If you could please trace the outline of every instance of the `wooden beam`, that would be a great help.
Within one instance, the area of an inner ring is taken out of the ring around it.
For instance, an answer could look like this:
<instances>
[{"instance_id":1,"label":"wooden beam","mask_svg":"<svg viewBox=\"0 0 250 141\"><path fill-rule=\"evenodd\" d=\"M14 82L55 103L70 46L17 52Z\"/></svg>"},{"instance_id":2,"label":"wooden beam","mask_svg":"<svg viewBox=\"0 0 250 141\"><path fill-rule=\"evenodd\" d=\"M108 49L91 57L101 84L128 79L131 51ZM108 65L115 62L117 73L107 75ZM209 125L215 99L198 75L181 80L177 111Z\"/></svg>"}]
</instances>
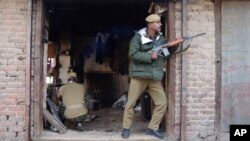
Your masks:
<instances>
[{"instance_id":1,"label":"wooden beam","mask_svg":"<svg viewBox=\"0 0 250 141\"><path fill-rule=\"evenodd\" d=\"M181 57L181 91L181 123L181 131L180 129L181 135L181 141L185 141L186 139L186 99L187 89L186 91L187 83L187 56L186 54L182 54ZM186 36L187 34L187 0L182 0L182 36ZM186 45L184 41L183 46L184 48Z\"/></svg>"},{"instance_id":2,"label":"wooden beam","mask_svg":"<svg viewBox=\"0 0 250 141\"><path fill-rule=\"evenodd\" d=\"M167 134L171 137L172 137L176 134L174 134L175 122L175 81L176 75L175 71L176 69L175 62L176 64L176 59L177 58L173 57L171 59L167 61L167 67L166 72L167 70L166 80L166 84L165 91L167 92L168 108L166 115L167 118L166 119ZM164 24L167 26L166 29L166 33L168 41L171 41L175 39L176 38L175 31L175 2L168 2L168 6L166 22L168 24Z\"/></svg>"},{"instance_id":3,"label":"wooden beam","mask_svg":"<svg viewBox=\"0 0 250 141\"><path fill-rule=\"evenodd\" d=\"M216 112L215 127L215 132L216 140L220 140L220 129L221 111L221 59L222 55L221 38L221 0L215 0L215 9L214 13L215 17L215 45L216 69L216 77L215 88L216 92L215 99L216 100L215 107Z\"/></svg>"},{"instance_id":4,"label":"wooden beam","mask_svg":"<svg viewBox=\"0 0 250 141\"><path fill-rule=\"evenodd\" d=\"M34 54L33 59L34 65L33 71L34 69L33 79L34 77L33 87L34 89L33 94L31 99L33 103L33 123L34 129L33 136L35 137L40 136L43 130L43 120L42 101L43 97L42 94L43 74L43 0L36 0L35 6L35 10L33 11L35 15L35 23L34 28L35 26L34 45Z\"/></svg>"},{"instance_id":5,"label":"wooden beam","mask_svg":"<svg viewBox=\"0 0 250 141\"><path fill-rule=\"evenodd\" d=\"M26 81L25 90L26 88L25 95L26 99L25 100L25 135L25 140L29 140L30 138L30 103L31 85L31 48L32 26L32 0L28 0L27 3L27 25L26 47L26 72L25 83Z\"/></svg>"}]
</instances>

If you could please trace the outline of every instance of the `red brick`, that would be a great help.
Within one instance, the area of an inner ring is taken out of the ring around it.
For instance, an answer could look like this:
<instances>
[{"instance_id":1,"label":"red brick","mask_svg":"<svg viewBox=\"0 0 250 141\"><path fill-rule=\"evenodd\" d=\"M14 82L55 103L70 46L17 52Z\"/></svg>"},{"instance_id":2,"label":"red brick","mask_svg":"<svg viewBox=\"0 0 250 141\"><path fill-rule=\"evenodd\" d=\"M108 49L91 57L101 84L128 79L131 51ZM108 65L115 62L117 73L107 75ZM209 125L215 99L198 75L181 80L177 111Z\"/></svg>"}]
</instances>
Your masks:
<instances>
[{"instance_id":1,"label":"red brick","mask_svg":"<svg viewBox=\"0 0 250 141\"><path fill-rule=\"evenodd\" d=\"M2 112L6 110L6 106L4 105L0 105L0 112Z\"/></svg>"},{"instance_id":2,"label":"red brick","mask_svg":"<svg viewBox=\"0 0 250 141\"><path fill-rule=\"evenodd\" d=\"M0 127L0 132L7 132L7 127Z\"/></svg>"},{"instance_id":3,"label":"red brick","mask_svg":"<svg viewBox=\"0 0 250 141\"><path fill-rule=\"evenodd\" d=\"M23 127L9 127L9 132L23 132L24 131Z\"/></svg>"},{"instance_id":4,"label":"red brick","mask_svg":"<svg viewBox=\"0 0 250 141\"><path fill-rule=\"evenodd\" d=\"M3 69L5 71L17 71L18 66L17 68L17 66L7 65L9 66L4 66ZM10 55L9 58L13 58L13 55ZM7 57L6 54L5 57Z\"/></svg>"},{"instance_id":5,"label":"red brick","mask_svg":"<svg viewBox=\"0 0 250 141\"><path fill-rule=\"evenodd\" d=\"M1 115L7 115L11 116L16 115L16 112L12 111L7 111L7 110L3 112L1 112Z\"/></svg>"},{"instance_id":6,"label":"red brick","mask_svg":"<svg viewBox=\"0 0 250 141\"><path fill-rule=\"evenodd\" d=\"M7 97L5 98L10 99L20 99L26 97L22 94L9 94L5 96Z\"/></svg>"},{"instance_id":7,"label":"red brick","mask_svg":"<svg viewBox=\"0 0 250 141\"><path fill-rule=\"evenodd\" d=\"M12 121L0 121L0 127L5 127L6 126L7 127L12 126L16 126L16 123Z\"/></svg>"},{"instance_id":8,"label":"red brick","mask_svg":"<svg viewBox=\"0 0 250 141\"><path fill-rule=\"evenodd\" d=\"M5 100L4 104L7 105L16 105L17 104L17 100L15 99L5 99Z\"/></svg>"},{"instance_id":9,"label":"red brick","mask_svg":"<svg viewBox=\"0 0 250 141\"><path fill-rule=\"evenodd\" d=\"M7 106L7 110L12 111L24 111L25 109L25 107L21 105L18 105L14 106Z\"/></svg>"},{"instance_id":10,"label":"red brick","mask_svg":"<svg viewBox=\"0 0 250 141\"><path fill-rule=\"evenodd\" d=\"M24 118L25 114L25 111L16 111L15 114L16 112L16 116L23 116Z\"/></svg>"}]
</instances>

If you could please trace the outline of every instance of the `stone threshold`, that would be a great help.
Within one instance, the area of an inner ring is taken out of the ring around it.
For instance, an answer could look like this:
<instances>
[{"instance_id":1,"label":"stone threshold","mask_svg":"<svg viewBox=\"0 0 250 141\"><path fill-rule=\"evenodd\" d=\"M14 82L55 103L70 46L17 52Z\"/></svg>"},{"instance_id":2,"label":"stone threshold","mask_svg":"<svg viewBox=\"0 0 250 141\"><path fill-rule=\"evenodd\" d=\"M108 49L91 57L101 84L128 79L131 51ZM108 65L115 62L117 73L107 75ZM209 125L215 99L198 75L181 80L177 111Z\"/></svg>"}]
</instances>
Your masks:
<instances>
[{"instance_id":1,"label":"stone threshold","mask_svg":"<svg viewBox=\"0 0 250 141\"><path fill-rule=\"evenodd\" d=\"M129 141L178 141L178 139L174 138L165 137L164 139L159 139L155 137L151 136L141 132L134 132L136 133L131 132L131 134L129 138L127 139L123 139L121 136L121 132L119 131L106 132L100 131L85 131L81 132L70 130L68 130L63 134L46 130L44 130L42 136L38 137L32 138L33 141L126 141L124 140Z\"/></svg>"}]
</instances>

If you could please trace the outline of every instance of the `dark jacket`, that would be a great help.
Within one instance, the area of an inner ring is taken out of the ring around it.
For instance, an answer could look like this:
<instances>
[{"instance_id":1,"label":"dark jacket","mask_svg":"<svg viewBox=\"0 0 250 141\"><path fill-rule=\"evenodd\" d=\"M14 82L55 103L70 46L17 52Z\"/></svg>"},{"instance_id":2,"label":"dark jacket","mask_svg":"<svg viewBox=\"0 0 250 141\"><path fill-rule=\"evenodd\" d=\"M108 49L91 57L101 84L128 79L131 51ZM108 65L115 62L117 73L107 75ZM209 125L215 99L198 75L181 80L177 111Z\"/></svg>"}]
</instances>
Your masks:
<instances>
[{"instance_id":1,"label":"dark jacket","mask_svg":"<svg viewBox=\"0 0 250 141\"><path fill-rule=\"evenodd\" d=\"M164 57L158 55L158 59L154 61L151 60L151 52L149 52L154 46L158 46L166 43L166 39L159 33L155 41L152 40L146 36L146 28L145 28L143 29L142 29L134 35L130 42L129 53L130 60L129 71L129 77L144 78L156 80L162 80L163 76L164 73L163 68L165 68L165 61Z\"/></svg>"}]
</instances>

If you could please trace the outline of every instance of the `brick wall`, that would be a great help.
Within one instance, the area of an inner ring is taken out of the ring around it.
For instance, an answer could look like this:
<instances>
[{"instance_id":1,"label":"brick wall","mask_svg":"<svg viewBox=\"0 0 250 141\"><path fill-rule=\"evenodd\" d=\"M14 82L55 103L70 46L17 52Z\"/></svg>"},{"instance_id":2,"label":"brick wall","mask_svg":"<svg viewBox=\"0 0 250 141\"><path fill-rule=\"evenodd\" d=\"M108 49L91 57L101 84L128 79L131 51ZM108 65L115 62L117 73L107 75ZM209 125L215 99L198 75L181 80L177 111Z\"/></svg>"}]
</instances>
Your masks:
<instances>
[{"instance_id":1,"label":"brick wall","mask_svg":"<svg viewBox=\"0 0 250 141\"><path fill-rule=\"evenodd\" d=\"M202 32L207 32L205 36L194 39L190 48L186 53L188 59L187 62L187 70L182 70L187 72L187 113L186 118L187 122L186 131L187 140L214 140L215 106L215 49L214 4L209 0L188 0L188 34L194 34ZM24 140L25 124L25 71L26 64L24 56L26 55L25 50L26 46L27 0L0 0L0 140ZM177 137L179 137L180 125L180 105L181 83L181 65L180 56L177 56L176 69L177 78L176 83L176 118L175 122L176 126L175 131ZM176 3L176 24L177 36L179 36L181 32L181 3Z\"/></svg>"},{"instance_id":2,"label":"brick wall","mask_svg":"<svg viewBox=\"0 0 250 141\"><path fill-rule=\"evenodd\" d=\"M27 26L26 28L27 0L0 0L0 140L24 140L25 124L24 116L25 112L25 61L27 61L22 57L25 56L26 40L26 34Z\"/></svg>"},{"instance_id":3,"label":"brick wall","mask_svg":"<svg viewBox=\"0 0 250 141\"><path fill-rule=\"evenodd\" d=\"M214 3L209 0L188 0L187 12L187 32L189 35L196 34L203 32L206 32L206 35L202 37L196 38L192 41L191 47L189 48L185 54L187 57L187 69L182 71L186 71L187 86L186 105L186 136L187 140L193 141L198 140L209 140L214 141L215 130L215 31L214 8ZM177 56L176 69L176 93L176 111L175 109L176 117L175 123L176 125L175 132L177 137L181 136L180 135L180 116L181 76L181 55ZM181 36L181 3L177 3L175 8L176 14L176 31L177 36Z\"/></svg>"}]
</instances>

